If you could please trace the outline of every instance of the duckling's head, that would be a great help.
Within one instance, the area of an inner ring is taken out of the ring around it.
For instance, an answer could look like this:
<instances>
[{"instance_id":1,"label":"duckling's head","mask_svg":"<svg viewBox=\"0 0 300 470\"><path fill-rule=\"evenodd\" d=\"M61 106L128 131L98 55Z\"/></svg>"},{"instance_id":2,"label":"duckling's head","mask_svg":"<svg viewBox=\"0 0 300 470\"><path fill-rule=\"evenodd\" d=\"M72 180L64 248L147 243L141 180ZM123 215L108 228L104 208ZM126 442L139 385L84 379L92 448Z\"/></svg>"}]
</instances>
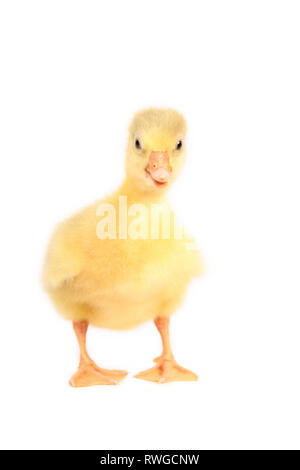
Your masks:
<instances>
[{"instance_id":1,"label":"duckling's head","mask_svg":"<svg viewBox=\"0 0 300 470\"><path fill-rule=\"evenodd\" d=\"M129 136L127 148L126 167L126 172L127 182L137 191L144 193L153 193L157 195L167 191L179 174L185 159L185 147L186 125L185 120L181 114L174 110L168 109L150 108L139 112L135 115L129 128Z\"/></svg>"}]
</instances>

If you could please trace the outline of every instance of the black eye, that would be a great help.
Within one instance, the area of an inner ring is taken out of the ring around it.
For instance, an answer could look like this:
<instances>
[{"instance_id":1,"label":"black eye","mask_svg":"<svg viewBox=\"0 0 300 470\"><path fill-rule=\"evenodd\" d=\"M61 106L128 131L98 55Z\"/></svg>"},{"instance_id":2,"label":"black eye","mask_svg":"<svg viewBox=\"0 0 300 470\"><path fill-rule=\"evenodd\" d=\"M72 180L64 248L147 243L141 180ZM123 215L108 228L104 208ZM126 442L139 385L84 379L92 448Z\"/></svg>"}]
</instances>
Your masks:
<instances>
[{"instance_id":1,"label":"black eye","mask_svg":"<svg viewBox=\"0 0 300 470\"><path fill-rule=\"evenodd\" d=\"M180 150L182 147L182 142L183 141L179 140L176 146L176 150Z\"/></svg>"},{"instance_id":2,"label":"black eye","mask_svg":"<svg viewBox=\"0 0 300 470\"><path fill-rule=\"evenodd\" d=\"M137 138L135 141L135 146L137 149L141 149L141 145L139 140Z\"/></svg>"}]
</instances>

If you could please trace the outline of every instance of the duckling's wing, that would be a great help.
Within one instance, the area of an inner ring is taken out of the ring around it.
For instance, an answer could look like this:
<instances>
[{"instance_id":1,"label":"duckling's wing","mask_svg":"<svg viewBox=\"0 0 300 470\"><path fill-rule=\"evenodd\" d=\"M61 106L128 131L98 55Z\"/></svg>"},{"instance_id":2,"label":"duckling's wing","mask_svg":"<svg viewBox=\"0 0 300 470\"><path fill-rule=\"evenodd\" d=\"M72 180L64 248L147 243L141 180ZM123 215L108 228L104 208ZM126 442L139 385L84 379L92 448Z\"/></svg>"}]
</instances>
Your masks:
<instances>
[{"instance_id":1,"label":"duckling's wing","mask_svg":"<svg viewBox=\"0 0 300 470\"><path fill-rule=\"evenodd\" d=\"M46 289L55 289L60 287L63 283L72 281L81 272L80 251L78 242L72 235L68 229L69 227L59 226L51 239L46 256L43 273L43 284Z\"/></svg>"}]
</instances>

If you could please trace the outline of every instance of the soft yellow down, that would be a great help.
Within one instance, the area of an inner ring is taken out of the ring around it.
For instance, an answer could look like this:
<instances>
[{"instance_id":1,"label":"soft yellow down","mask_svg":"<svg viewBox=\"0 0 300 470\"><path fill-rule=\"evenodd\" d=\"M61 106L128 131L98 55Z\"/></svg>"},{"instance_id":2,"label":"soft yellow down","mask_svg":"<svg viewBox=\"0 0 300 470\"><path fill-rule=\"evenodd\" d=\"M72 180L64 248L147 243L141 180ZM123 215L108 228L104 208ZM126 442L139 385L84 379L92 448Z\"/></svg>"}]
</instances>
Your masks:
<instances>
[{"instance_id":1,"label":"soft yellow down","mask_svg":"<svg viewBox=\"0 0 300 470\"><path fill-rule=\"evenodd\" d=\"M123 183L117 191L108 197L99 201L58 225L51 239L46 257L43 274L43 283L58 312L65 318L72 321L85 320L97 327L115 329L125 329L134 327L158 316L166 316L175 312L181 304L188 284L192 277L200 274L202 267L199 252L191 248L192 238L177 239L143 239L131 240L108 239L102 240L97 237L96 228L100 218L95 214L100 203L107 202L114 205L118 221L119 195L127 196L127 204L141 203L150 209L152 203L167 207L166 192L177 177L185 160L185 138L186 128L184 118L175 110L151 108L136 114L129 130L126 160L126 176ZM157 187L145 170L150 152L154 150L162 150L168 152L173 170L169 187ZM137 138L142 142L142 150L136 149L135 142ZM182 139L183 145L179 151L175 150L178 139Z\"/></svg>"}]
</instances>

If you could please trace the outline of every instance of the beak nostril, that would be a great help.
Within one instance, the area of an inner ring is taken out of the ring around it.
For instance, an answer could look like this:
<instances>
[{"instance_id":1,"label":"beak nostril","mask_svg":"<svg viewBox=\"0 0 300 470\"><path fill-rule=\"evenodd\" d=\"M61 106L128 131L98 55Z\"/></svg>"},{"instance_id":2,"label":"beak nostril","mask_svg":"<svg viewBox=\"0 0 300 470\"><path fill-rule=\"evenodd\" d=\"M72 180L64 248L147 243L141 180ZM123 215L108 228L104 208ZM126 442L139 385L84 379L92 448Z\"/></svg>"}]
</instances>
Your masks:
<instances>
[{"instance_id":1,"label":"beak nostril","mask_svg":"<svg viewBox=\"0 0 300 470\"><path fill-rule=\"evenodd\" d=\"M167 152L152 151L150 155L149 160L149 172L152 177L156 182L164 184L168 182L170 175L170 162L169 157Z\"/></svg>"}]
</instances>

